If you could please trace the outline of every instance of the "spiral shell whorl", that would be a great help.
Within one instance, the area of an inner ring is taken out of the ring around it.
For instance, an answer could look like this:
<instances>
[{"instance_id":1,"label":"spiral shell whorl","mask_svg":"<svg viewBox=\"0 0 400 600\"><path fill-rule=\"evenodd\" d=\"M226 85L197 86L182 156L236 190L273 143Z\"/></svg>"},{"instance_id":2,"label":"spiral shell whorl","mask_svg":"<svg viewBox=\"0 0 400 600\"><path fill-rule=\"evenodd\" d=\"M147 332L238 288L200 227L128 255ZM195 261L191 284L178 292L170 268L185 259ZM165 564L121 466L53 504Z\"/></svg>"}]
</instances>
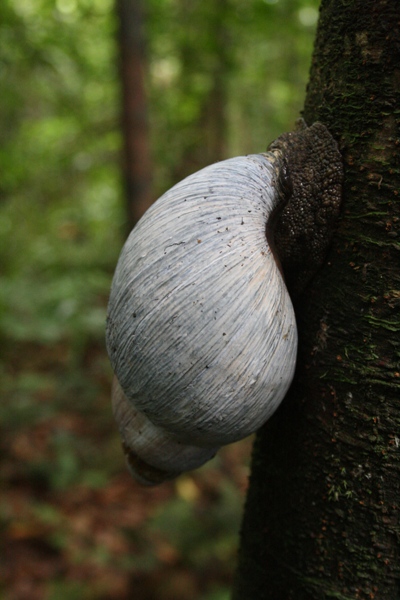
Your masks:
<instances>
[{"instance_id":1,"label":"spiral shell whorl","mask_svg":"<svg viewBox=\"0 0 400 600\"><path fill-rule=\"evenodd\" d=\"M114 417L118 425L128 466L135 478L144 485L153 485L178 476L181 472L197 468L212 458L219 448L202 448L182 443L167 432L155 426L144 414L139 412L126 397L122 390L116 377L114 375L112 394L112 401Z\"/></svg>"},{"instance_id":2,"label":"spiral shell whorl","mask_svg":"<svg viewBox=\"0 0 400 600\"><path fill-rule=\"evenodd\" d=\"M112 365L126 396L152 423L178 437L180 441L210 448L238 440L257 430L276 409L289 387L295 367L297 340L294 311L266 237L266 223L280 203L275 156L268 154L234 158L212 165L185 179L165 194L149 209L128 238L118 263L110 297L107 333L107 345Z\"/></svg>"}]
</instances>

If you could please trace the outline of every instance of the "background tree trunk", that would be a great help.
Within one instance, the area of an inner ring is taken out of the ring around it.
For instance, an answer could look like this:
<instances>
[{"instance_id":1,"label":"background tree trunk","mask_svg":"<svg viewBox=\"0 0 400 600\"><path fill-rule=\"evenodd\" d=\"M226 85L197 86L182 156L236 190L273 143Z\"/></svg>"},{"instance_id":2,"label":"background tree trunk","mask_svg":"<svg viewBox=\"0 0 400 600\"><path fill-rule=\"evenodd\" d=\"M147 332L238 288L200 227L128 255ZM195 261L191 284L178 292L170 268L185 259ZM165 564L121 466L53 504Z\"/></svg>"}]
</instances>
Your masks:
<instances>
[{"instance_id":1,"label":"background tree trunk","mask_svg":"<svg viewBox=\"0 0 400 600\"><path fill-rule=\"evenodd\" d=\"M192 3L182 0L179 8L186 17L188 33L184 38L180 47L182 69L181 86L193 87L192 95L198 83L199 75L203 79L204 91L199 96L198 114L193 120L184 145L185 149L182 159L173 169L174 180L179 181L188 175L208 165L226 158L228 141L228 117L229 79L235 63L230 32L229 21L233 10L231 0L204 0L200 3ZM203 59L199 58L199 47L202 47Z\"/></svg>"},{"instance_id":2,"label":"background tree trunk","mask_svg":"<svg viewBox=\"0 0 400 600\"><path fill-rule=\"evenodd\" d=\"M147 108L147 100L145 86L145 45L143 29L143 18L140 0L117 0L116 6L118 21L118 38L120 53L120 73L122 92L122 129L124 141L123 160L123 172L127 203L128 225L129 232L153 201L151 183L151 166Z\"/></svg>"},{"instance_id":3,"label":"background tree trunk","mask_svg":"<svg viewBox=\"0 0 400 600\"><path fill-rule=\"evenodd\" d=\"M396 0L323 0L304 112L306 122L323 121L337 140L343 155L345 170L344 205L340 224L328 262L296 305L300 342L297 374L287 399L256 438L249 492L242 529L242 539L234 598L242 600L366 599L393 600L400 597L400 526L398 509L400 494L400 245L398 236L400 173L399 164L400 138L400 3Z\"/></svg>"}]
</instances>

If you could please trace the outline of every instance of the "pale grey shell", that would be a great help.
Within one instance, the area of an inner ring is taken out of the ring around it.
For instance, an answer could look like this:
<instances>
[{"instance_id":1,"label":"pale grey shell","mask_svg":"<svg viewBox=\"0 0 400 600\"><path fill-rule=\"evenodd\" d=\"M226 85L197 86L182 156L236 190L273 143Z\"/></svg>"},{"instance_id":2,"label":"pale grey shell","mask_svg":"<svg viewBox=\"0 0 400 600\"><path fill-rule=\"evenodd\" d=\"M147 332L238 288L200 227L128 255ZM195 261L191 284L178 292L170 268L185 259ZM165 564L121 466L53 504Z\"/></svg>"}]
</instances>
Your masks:
<instances>
[{"instance_id":1,"label":"pale grey shell","mask_svg":"<svg viewBox=\"0 0 400 600\"><path fill-rule=\"evenodd\" d=\"M276 185L276 168L273 155L268 153L234 158L209 166L182 181L162 196L145 214L133 230L122 251L113 280L108 312L107 347L114 371L128 400L156 426L169 432L181 442L212 448L238 440L257 430L273 413L285 395L293 376L296 361L297 337L294 310L266 237L266 226L279 201Z\"/></svg>"},{"instance_id":2,"label":"pale grey shell","mask_svg":"<svg viewBox=\"0 0 400 600\"><path fill-rule=\"evenodd\" d=\"M154 425L144 414L137 410L131 402L126 398L115 376L113 383L112 403L114 416L118 424L124 447L128 465L135 478L142 484L156 484L170 478L176 477L179 473L197 468L212 458L219 448L204 448L182 443L167 431Z\"/></svg>"}]
</instances>

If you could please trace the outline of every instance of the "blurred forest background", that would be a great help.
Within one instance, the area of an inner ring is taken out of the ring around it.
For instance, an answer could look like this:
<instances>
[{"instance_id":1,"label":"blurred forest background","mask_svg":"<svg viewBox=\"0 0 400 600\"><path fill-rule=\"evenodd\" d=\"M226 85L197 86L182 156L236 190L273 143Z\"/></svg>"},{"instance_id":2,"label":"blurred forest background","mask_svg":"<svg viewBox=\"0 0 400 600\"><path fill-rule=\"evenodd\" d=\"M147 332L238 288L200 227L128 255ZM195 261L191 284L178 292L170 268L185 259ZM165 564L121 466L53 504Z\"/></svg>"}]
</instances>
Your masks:
<instances>
[{"instance_id":1,"label":"blurred forest background","mask_svg":"<svg viewBox=\"0 0 400 600\"><path fill-rule=\"evenodd\" d=\"M0 4L0 416L1 437L0 510L0 597L6 600L151 600L227 600L234 569L238 533L247 481L251 440L226 448L207 466L159 488L142 489L132 481L126 470L109 403L111 373L104 347L105 314L112 273L129 224L121 167L122 134L117 11L112 0L2 0ZM318 13L318 0L146 0L144 4L145 78L153 200L182 177L214 160L263 150L279 133L291 129L302 107Z\"/></svg>"}]
</instances>

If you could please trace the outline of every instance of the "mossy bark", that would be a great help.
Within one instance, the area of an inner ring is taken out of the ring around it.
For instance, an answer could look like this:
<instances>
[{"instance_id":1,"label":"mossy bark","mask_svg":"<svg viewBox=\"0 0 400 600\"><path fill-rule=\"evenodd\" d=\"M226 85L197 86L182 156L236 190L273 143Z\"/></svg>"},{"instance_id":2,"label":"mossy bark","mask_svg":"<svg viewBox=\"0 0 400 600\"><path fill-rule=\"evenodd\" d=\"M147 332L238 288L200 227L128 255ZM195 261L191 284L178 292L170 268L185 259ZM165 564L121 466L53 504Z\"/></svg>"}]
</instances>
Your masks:
<instances>
[{"instance_id":1,"label":"mossy bark","mask_svg":"<svg viewBox=\"0 0 400 600\"><path fill-rule=\"evenodd\" d=\"M400 598L400 296L400 158L400 2L396 0L323 0L303 116L309 125L317 119L325 124L339 143L345 167L344 202L342 216L328 260L296 305L300 343L297 372L292 389L278 411L260 432L255 443L251 479L243 523L239 564L233 597L238 600L374 599L393 600Z\"/></svg>"}]
</instances>

